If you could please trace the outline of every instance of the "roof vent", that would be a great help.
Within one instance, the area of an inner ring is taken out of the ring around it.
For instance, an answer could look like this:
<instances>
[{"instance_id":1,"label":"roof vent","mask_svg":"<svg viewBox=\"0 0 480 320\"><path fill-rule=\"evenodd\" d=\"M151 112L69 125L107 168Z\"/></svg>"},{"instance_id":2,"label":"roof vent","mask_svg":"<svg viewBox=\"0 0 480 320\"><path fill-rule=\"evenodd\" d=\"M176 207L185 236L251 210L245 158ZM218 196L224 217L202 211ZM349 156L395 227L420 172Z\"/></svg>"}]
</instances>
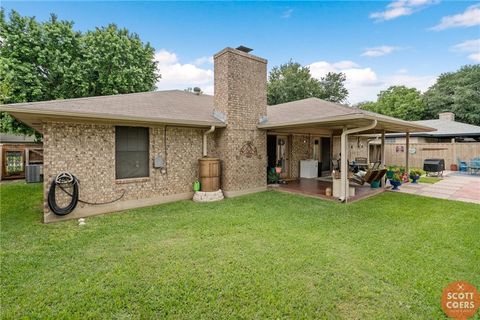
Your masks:
<instances>
[{"instance_id":1,"label":"roof vent","mask_svg":"<svg viewBox=\"0 0 480 320\"><path fill-rule=\"evenodd\" d=\"M253 49L246 47L242 45L236 48L236 49L243 52L248 53L252 51Z\"/></svg>"}]
</instances>

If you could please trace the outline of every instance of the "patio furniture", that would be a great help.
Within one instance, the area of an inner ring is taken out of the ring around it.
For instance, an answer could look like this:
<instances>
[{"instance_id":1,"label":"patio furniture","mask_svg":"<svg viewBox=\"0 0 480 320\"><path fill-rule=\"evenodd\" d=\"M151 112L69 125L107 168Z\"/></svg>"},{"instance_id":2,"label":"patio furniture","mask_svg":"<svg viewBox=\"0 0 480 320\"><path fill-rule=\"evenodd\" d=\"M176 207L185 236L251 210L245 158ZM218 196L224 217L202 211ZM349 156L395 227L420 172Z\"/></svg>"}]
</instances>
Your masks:
<instances>
[{"instance_id":1,"label":"patio furniture","mask_svg":"<svg viewBox=\"0 0 480 320\"><path fill-rule=\"evenodd\" d=\"M459 173L460 172L467 172L468 170L468 165L466 161L462 161L461 159L457 158L458 166Z\"/></svg>"},{"instance_id":2,"label":"patio furniture","mask_svg":"<svg viewBox=\"0 0 480 320\"><path fill-rule=\"evenodd\" d=\"M425 159L424 161L423 170L426 172L427 176L432 173L435 173L437 177L438 176L443 176L443 172L445 169L445 164L444 159Z\"/></svg>"},{"instance_id":3,"label":"patio furniture","mask_svg":"<svg viewBox=\"0 0 480 320\"><path fill-rule=\"evenodd\" d=\"M367 158L363 157L356 157L354 161L355 167L356 165L359 170L364 169L368 169L368 163Z\"/></svg>"},{"instance_id":4,"label":"patio furniture","mask_svg":"<svg viewBox=\"0 0 480 320\"><path fill-rule=\"evenodd\" d=\"M472 174L480 174L480 157L476 157L470 161L469 169L469 173Z\"/></svg>"}]
</instances>

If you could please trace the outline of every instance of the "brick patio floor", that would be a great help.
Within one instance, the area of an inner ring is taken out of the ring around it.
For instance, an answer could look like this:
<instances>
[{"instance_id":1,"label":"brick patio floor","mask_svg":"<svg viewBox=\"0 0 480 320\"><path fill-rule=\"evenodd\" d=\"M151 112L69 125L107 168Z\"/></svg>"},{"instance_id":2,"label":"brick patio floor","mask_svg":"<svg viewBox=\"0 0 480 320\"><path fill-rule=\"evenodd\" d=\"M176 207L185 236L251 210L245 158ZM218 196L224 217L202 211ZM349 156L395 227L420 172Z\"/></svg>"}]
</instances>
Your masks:
<instances>
[{"instance_id":1,"label":"brick patio floor","mask_svg":"<svg viewBox=\"0 0 480 320\"><path fill-rule=\"evenodd\" d=\"M420 195L425 196L473 203L480 204L480 176L473 176L460 174L453 172L448 172L444 174L444 179L434 184L427 184L421 183L415 184L411 183L403 184L400 188L400 192Z\"/></svg>"}]
</instances>

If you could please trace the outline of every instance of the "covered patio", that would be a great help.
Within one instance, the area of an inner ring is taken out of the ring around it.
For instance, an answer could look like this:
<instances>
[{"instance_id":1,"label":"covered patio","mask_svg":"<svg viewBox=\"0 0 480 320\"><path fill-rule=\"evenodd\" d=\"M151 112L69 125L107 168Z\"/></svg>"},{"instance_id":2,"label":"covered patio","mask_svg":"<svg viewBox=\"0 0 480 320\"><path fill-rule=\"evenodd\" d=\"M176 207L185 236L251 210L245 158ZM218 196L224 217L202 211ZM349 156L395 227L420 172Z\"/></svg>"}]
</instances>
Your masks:
<instances>
[{"instance_id":1,"label":"covered patio","mask_svg":"<svg viewBox=\"0 0 480 320\"><path fill-rule=\"evenodd\" d=\"M326 188L332 188L333 183L331 179L328 182L328 178L312 179L301 178L289 181L285 184L280 184L272 189L282 192L302 194L310 197L314 197L334 201L338 199L334 197L326 195ZM355 195L348 198L349 202L352 202L367 198L378 194L384 191L384 188L371 188L370 185L363 185L361 186L350 182L350 187L355 188Z\"/></svg>"},{"instance_id":2,"label":"covered patio","mask_svg":"<svg viewBox=\"0 0 480 320\"><path fill-rule=\"evenodd\" d=\"M406 133L406 150L408 151L410 133L432 131L436 129L414 123L355 108L349 107L315 98L301 100L268 107L268 119L259 125L259 128L267 130L267 142L268 168L282 167L281 177L285 183L277 189L289 192L301 193L322 198L335 199L345 202L356 200L382 192L385 188L385 179L380 179L381 185L379 189L371 189L369 184L357 185L353 183L349 169L359 154L354 151L353 144L361 145L360 136L369 135L377 135L381 141L380 148L380 168L385 168L385 134L390 133ZM300 161L309 159L320 162L318 175L305 179L301 173ZM339 163L340 178L334 183L335 177L331 178L332 163ZM409 152L405 152L407 173L409 169ZM325 195L326 188L331 188L335 197ZM360 155L365 159L369 158L368 153ZM364 141L366 145L368 150L368 141ZM351 187L356 188L352 194Z\"/></svg>"}]
</instances>

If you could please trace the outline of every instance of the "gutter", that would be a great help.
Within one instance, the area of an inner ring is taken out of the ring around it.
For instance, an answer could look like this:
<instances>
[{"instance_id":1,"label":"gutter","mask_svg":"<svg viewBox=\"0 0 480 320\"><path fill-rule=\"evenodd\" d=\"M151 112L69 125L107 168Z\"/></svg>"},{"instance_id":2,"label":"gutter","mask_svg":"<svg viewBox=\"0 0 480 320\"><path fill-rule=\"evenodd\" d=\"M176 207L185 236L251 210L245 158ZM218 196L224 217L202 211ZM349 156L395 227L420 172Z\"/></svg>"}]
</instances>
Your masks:
<instances>
[{"instance_id":1,"label":"gutter","mask_svg":"<svg viewBox=\"0 0 480 320\"><path fill-rule=\"evenodd\" d=\"M215 126L211 126L211 128L205 132L204 131L203 138L203 157L207 157L207 135L214 132L215 128Z\"/></svg>"},{"instance_id":2,"label":"gutter","mask_svg":"<svg viewBox=\"0 0 480 320\"><path fill-rule=\"evenodd\" d=\"M219 121L189 120L148 117L142 117L127 115L115 115L106 113L74 112L67 112L55 110L44 110L24 108L17 108L10 106L0 105L0 111L4 111L13 114L37 115L38 116L50 118L58 118L89 119L115 120L150 123L156 123L173 125L194 126L210 126L214 125L218 127L224 127L227 125Z\"/></svg>"}]
</instances>

